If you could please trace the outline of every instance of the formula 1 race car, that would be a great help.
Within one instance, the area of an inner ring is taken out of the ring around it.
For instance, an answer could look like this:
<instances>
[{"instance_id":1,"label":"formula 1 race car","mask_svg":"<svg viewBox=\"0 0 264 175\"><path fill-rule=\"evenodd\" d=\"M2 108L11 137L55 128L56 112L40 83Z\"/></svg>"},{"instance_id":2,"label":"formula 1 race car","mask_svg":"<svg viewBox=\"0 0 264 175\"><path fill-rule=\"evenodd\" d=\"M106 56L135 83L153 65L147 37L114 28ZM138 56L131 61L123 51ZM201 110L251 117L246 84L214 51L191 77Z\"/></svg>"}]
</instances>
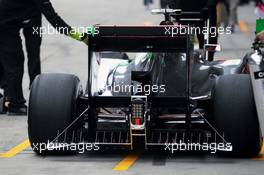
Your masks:
<instances>
[{"instance_id":1,"label":"formula 1 race car","mask_svg":"<svg viewBox=\"0 0 264 175\"><path fill-rule=\"evenodd\" d=\"M206 43L204 51L194 50L194 34L188 33L174 33L173 37L169 31L175 31L181 28L188 30L192 24L192 20L186 20L190 25L171 24L173 16L177 16L177 20L187 19L191 12L185 13L179 10L166 10L155 11L166 15L165 25L151 26L96 26L100 32L98 35L89 36L88 61L88 78L86 90L82 90L78 77L74 75L62 74L42 74L36 78L31 88L29 104L28 125L29 138L33 149L37 154L45 154L53 152L63 152L77 148L81 145L89 144L89 150L97 150L101 148L120 148L135 149L135 145L143 145L146 150L160 148L170 151L193 150L216 152L221 155L250 157L258 155L261 149L264 118L264 85L263 76L264 64L262 54L259 45L255 45L253 54L248 55L242 60L223 60L209 61L205 58L209 51L216 51L217 46ZM194 13L190 16L196 20L207 20L201 13Z\"/></svg>"}]
</instances>

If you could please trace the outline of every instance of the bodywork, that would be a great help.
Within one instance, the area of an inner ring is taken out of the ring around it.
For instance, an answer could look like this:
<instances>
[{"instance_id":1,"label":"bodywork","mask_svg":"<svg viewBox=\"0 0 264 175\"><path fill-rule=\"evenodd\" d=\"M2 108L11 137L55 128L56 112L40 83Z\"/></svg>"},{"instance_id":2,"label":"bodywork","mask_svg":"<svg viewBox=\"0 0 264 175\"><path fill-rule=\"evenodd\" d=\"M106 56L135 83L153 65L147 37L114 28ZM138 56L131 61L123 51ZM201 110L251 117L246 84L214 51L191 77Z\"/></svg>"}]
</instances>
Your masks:
<instances>
[{"instance_id":1,"label":"bodywork","mask_svg":"<svg viewBox=\"0 0 264 175\"><path fill-rule=\"evenodd\" d=\"M214 127L211 108L213 87L219 76L233 74L250 73L253 77L257 71L263 70L263 59L261 53L250 54L241 60L218 60L209 62L205 58L204 51L194 49L193 43L194 36L190 34L179 35L172 37L165 34L165 28L173 26L152 26L148 27L138 26L97 26L101 34L89 37L88 78L86 90L80 97L77 102L78 113L79 117L74 122L82 120L78 133L84 142L95 143L101 146L119 146L131 149L138 143L143 143L145 149L159 146L166 147L171 144L184 142L197 144L208 143L215 143L219 139L223 141L224 146L218 149L225 151L231 151L232 149L225 139L224 134L217 131ZM263 130L263 79L253 79L252 82L260 125ZM166 90L151 91L144 89L150 86L162 87ZM68 130L64 130L53 140L58 142ZM116 86L128 88L115 90ZM137 87L141 87L140 91Z\"/></svg>"}]
</instances>

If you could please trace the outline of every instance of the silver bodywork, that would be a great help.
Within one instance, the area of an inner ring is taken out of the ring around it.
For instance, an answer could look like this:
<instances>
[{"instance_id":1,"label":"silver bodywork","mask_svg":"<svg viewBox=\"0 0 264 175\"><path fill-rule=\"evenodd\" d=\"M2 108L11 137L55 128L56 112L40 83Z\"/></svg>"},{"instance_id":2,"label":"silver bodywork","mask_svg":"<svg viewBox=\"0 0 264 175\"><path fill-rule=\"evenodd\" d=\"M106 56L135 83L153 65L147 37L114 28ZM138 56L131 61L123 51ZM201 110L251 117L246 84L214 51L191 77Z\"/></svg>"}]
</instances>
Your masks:
<instances>
[{"instance_id":1,"label":"silver bodywork","mask_svg":"<svg viewBox=\"0 0 264 175\"><path fill-rule=\"evenodd\" d=\"M152 83L159 84L165 83L167 88L166 94L158 94L167 96L165 95L181 96L184 92L185 80L184 76L185 68L185 54L180 53L172 54L155 54L151 60L148 56L148 53L141 53L136 55L132 61L114 59L111 61L108 60L107 64L109 69L110 70L106 71L105 67L99 71L100 77L100 90L103 95L112 96L119 95L129 96L134 94L123 92L117 93L103 87L111 86L113 83L118 84L131 84L131 71L153 71ZM243 59L227 60L220 60L209 62L203 60L203 55L201 51L194 51L194 61L192 69L192 99L203 99L210 98L211 94L211 90L217 77L223 75L245 73L246 66L248 66L251 77L255 100L261 129L264 134L264 79L256 79L254 73L259 71L264 70L263 56L256 51L248 54ZM100 59L102 64L104 59ZM133 84L136 85L137 81ZM108 72L108 74L104 73Z\"/></svg>"},{"instance_id":2,"label":"silver bodywork","mask_svg":"<svg viewBox=\"0 0 264 175\"><path fill-rule=\"evenodd\" d=\"M264 60L262 52L256 51L246 55L243 60L244 64L246 64L248 67L250 74L253 88L255 101L258 115L260 126L262 133L264 133Z\"/></svg>"},{"instance_id":3,"label":"silver bodywork","mask_svg":"<svg viewBox=\"0 0 264 175\"><path fill-rule=\"evenodd\" d=\"M149 57L148 53L140 53L135 56L135 58L129 61L118 59L101 58L101 67L98 71L100 81L94 82L98 87L97 91L101 91L103 95L131 96L133 94L121 91L117 93L112 91L110 93L108 87L114 85L122 85L131 84L131 71L147 71L151 72L151 79L153 84L166 84L166 92L158 94L160 96L182 96L185 92L185 84L186 80L185 76L186 68L186 55L183 53L161 53L153 54L152 58ZM211 90L218 76L238 73L242 64L242 60L220 60L211 62L205 61L202 59L204 55L199 51L195 51L191 71L192 98L194 99L211 95ZM134 86L138 84L138 82L133 82Z\"/></svg>"}]
</instances>

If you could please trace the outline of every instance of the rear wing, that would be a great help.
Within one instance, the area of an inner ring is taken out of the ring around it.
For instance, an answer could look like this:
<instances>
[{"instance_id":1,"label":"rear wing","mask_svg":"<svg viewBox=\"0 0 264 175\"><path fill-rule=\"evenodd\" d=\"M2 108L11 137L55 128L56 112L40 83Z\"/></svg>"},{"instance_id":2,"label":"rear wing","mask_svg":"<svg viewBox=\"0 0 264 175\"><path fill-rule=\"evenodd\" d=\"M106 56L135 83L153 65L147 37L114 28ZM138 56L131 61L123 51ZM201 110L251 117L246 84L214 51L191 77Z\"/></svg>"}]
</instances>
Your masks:
<instances>
[{"instance_id":1,"label":"rear wing","mask_svg":"<svg viewBox=\"0 0 264 175\"><path fill-rule=\"evenodd\" d=\"M87 91L89 99L89 106L98 107L119 107L128 106L131 102L131 97L113 96L106 97L92 94L92 80L97 76L93 74L93 70L97 67L92 65L98 61L91 58L95 58L93 53L98 52L157 52L166 53L170 52L181 53L186 53L186 74L184 75L186 78L186 94L182 97L149 97L149 99L152 103L153 106L176 106L184 106L189 110L190 99L191 95L190 76L190 67L192 63L193 43L194 38L193 34L188 33L188 26L163 25L157 26L100 26L95 26L97 31L100 31L95 35L89 35L88 44L88 76Z\"/></svg>"},{"instance_id":2,"label":"rear wing","mask_svg":"<svg viewBox=\"0 0 264 175\"><path fill-rule=\"evenodd\" d=\"M209 15L210 13L208 8L205 8L200 11L184 11L181 9L156 9L152 10L152 14L161 14L165 16L165 19L171 21L171 17L172 17L177 21L175 22L179 22L182 24L187 24L192 25L201 23L203 20L204 22L209 19Z\"/></svg>"},{"instance_id":3,"label":"rear wing","mask_svg":"<svg viewBox=\"0 0 264 175\"><path fill-rule=\"evenodd\" d=\"M99 26L101 25L95 27L98 31L98 34L91 36L90 34L88 43L90 52L112 51L115 52L182 52L186 53L188 49L192 44L194 42L191 42L193 38L188 32L188 26L174 26L176 25L168 26L107 26Z\"/></svg>"}]
</instances>

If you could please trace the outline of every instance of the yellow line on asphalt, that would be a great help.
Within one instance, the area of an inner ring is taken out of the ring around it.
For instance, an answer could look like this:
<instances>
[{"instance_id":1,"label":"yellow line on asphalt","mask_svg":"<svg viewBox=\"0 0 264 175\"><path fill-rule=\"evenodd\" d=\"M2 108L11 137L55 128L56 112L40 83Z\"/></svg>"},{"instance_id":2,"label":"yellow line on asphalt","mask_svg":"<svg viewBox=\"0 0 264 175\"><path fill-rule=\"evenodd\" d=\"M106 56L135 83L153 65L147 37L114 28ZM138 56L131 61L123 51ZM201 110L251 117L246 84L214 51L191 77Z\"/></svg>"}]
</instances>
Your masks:
<instances>
[{"instance_id":1,"label":"yellow line on asphalt","mask_svg":"<svg viewBox=\"0 0 264 175\"><path fill-rule=\"evenodd\" d=\"M262 146L261 152L259 156L255 158L252 159L255 160L264 160L264 143Z\"/></svg>"},{"instance_id":2,"label":"yellow line on asphalt","mask_svg":"<svg viewBox=\"0 0 264 175\"><path fill-rule=\"evenodd\" d=\"M125 158L117 164L113 169L115 171L125 171L129 169L136 161L139 157L139 154L133 153L128 155Z\"/></svg>"},{"instance_id":3,"label":"yellow line on asphalt","mask_svg":"<svg viewBox=\"0 0 264 175\"><path fill-rule=\"evenodd\" d=\"M240 22L239 20L239 25L240 31L244 33L248 33L249 31L249 29L245 21L241 20Z\"/></svg>"},{"instance_id":4,"label":"yellow line on asphalt","mask_svg":"<svg viewBox=\"0 0 264 175\"><path fill-rule=\"evenodd\" d=\"M25 140L19 144L8 151L6 152L1 154L0 157L1 158L11 158L15 156L21 152L29 147L30 145L29 139L27 139Z\"/></svg>"}]
</instances>

